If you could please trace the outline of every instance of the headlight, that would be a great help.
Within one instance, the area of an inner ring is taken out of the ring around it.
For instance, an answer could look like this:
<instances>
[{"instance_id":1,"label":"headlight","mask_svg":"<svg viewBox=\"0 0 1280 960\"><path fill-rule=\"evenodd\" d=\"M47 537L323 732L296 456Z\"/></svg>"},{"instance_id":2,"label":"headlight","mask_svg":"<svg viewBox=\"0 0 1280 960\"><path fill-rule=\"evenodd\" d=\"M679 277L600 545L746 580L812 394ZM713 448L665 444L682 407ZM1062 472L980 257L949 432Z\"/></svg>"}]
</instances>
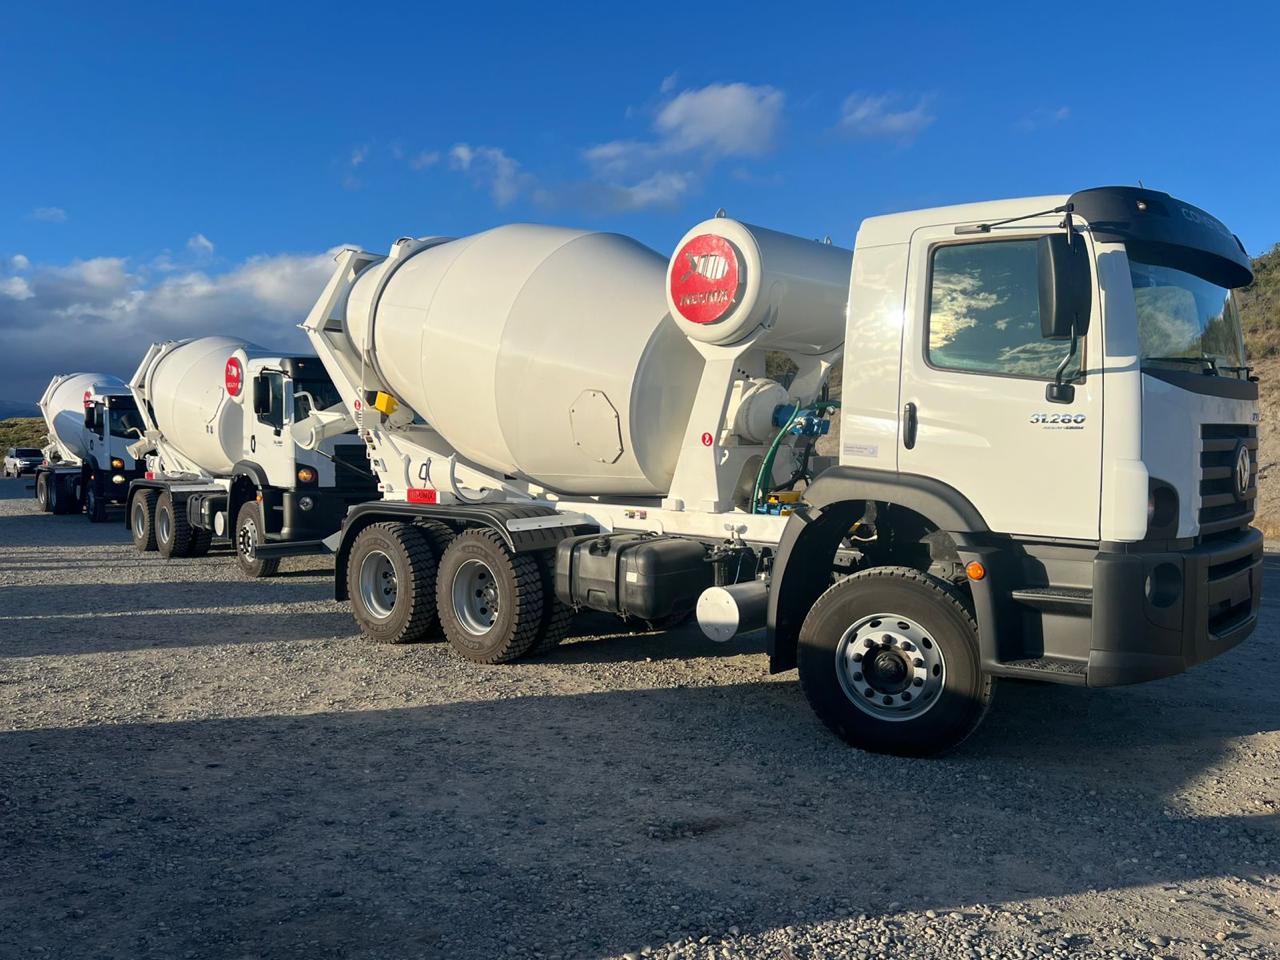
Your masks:
<instances>
[{"instance_id":1,"label":"headlight","mask_svg":"<svg viewBox=\"0 0 1280 960\"><path fill-rule=\"evenodd\" d=\"M297 469L297 477L300 483L314 483L317 477L316 471L313 468L304 466Z\"/></svg>"},{"instance_id":2,"label":"headlight","mask_svg":"<svg viewBox=\"0 0 1280 960\"><path fill-rule=\"evenodd\" d=\"M114 484L121 485L126 482L126 478L118 474L112 476L112 481Z\"/></svg>"},{"instance_id":3,"label":"headlight","mask_svg":"<svg viewBox=\"0 0 1280 960\"><path fill-rule=\"evenodd\" d=\"M112 469L120 470L124 469L124 461L120 458L111 458L110 464Z\"/></svg>"},{"instance_id":4,"label":"headlight","mask_svg":"<svg viewBox=\"0 0 1280 960\"><path fill-rule=\"evenodd\" d=\"M314 505L314 500L308 496L303 496L299 498L298 503L299 507L304 511L309 511Z\"/></svg>"}]
</instances>

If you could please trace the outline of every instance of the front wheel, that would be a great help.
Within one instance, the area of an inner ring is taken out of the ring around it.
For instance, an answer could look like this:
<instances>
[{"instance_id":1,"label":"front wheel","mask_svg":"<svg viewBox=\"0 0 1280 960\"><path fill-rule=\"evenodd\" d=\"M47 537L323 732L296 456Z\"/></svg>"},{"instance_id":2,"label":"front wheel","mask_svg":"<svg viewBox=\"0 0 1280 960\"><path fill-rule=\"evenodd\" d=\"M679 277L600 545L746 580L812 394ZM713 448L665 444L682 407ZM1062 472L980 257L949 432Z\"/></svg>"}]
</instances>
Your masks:
<instances>
[{"instance_id":1,"label":"front wheel","mask_svg":"<svg viewBox=\"0 0 1280 960\"><path fill-rule=\"evenodd\" d=\"M85 513L90 523L101 523L107 521L107 513L105 497L101 488L101 482L99 476L94 476L87 479L85 491Z\"/></svg>"},{"instance_id":2,"label":"front wheel","mask_svg":"<svg viewBox=\"0 0 1280 960\"><path fill-rule=\"evenodd\" d=\"M237 512L234 534L235 556L237 565L243 574L252 578L264 578L273 576L278 573L280 562L279 558L261 558L258 554L258 547L266 541L261 505L255 500L250 500L243 503Z\"/></svg>"},{"instance_id":3,"label":"front wheel","mask_svg":"<svg viewBox=\"0 0 1280 960\"><path fill-rule=\"evenodd\" d=\"M827 726L848 743L870 751L907 756L933 755L958 745L978 726L990 703L995 680L981 670L976 621L956 590L943 580L907 567L883 567L863 571L836 583L819 598L801 626L798 654L800 681L810 705Z\"/></svg>"}]
</instances>

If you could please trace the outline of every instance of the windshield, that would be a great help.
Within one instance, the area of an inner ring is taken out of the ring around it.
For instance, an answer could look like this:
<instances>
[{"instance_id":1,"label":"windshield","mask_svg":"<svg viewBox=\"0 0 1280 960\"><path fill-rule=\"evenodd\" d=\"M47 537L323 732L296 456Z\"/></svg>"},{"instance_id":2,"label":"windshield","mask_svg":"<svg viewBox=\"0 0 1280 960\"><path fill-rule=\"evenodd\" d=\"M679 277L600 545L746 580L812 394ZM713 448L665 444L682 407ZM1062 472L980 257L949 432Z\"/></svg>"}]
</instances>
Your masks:
<instances>
[{"instance_id":1,"label":"windshield","mask_svg":"<svg viewBox=\"0 0 1280 960\"><path fill-rule=\"evenodd\" d=\"M110 434L116 438L137 439L142 435L144 428L142 418L133 401L125 399L115 399L110 401L109 409L110 427Z\"/></svg>"},{"instance_id":2,"label":"windshield","mask_svg":"<svg viewBox=\"0 0 1280 960\"><path fill-rule=\"evenodd\" d=\"M1181 368L1213 373L1245 374L1245 353L1238 311L1232 292L1184 271L1131 258L1130 268L1136 303L1142 366L1166 369Z\"/></svg>"},{"instance_id":3,"label":"windshield","mask_svg":"<svg viewBox=\"0 0 1280 960\"><path fill-rule=\"evenodd\" d=\"M341 396L330 380L294 380L294 423L305 419L315 410L323 410L341 403Z\"/></svg>"},{"instance_id":4,"label":"windshield","mask_svg":"<svg viewBox=\"0 0 1280 960\"><path fill-rule=\"evenodd\" d=\"M32 458L42 456L42 452L38 449L34 448L17 448L14 452L14 456Z\"/></svg>"}]
</instances>

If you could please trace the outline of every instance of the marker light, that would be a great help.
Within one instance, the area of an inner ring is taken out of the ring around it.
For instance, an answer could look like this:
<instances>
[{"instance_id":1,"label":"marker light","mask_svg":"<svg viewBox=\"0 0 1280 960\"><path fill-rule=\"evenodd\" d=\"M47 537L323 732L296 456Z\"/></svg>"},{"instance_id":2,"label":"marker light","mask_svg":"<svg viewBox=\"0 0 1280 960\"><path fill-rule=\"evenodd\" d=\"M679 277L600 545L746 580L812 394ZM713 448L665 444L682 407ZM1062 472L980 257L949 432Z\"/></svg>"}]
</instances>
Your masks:
<instances>
[{"instance_id":1,"label":"marker light","mask_svg":"<svg viewBox=\"0 0 1280 960\"><path fill-rule=\"evenodd\" d=\"M124 469L124 461L120 458L112 458L110 462L111 468L117 470Z\"/></svg>"},{"instance_id":2,"label":"marker light","mask_svg":"<svg viewBox=\"0 0 1280 960\"><path fill-rule=\"evenodd\" d=\"M983 564L978 561L970 561L965 567L966 574L970 580L976 581L980 581L984 579L986 575L986 570Z\"/></svg>"},{"instance_id":3,"label":"marker light","mask_svg":"<svg viewBox=\"0 0 1280 960\"><path fill-rule=\"evenodd\" d=\"M315 482L317 474L313 468L304 466L299 468L297 472L298 480L302 483L310 483Z\"/></svg>"}]
</instances>

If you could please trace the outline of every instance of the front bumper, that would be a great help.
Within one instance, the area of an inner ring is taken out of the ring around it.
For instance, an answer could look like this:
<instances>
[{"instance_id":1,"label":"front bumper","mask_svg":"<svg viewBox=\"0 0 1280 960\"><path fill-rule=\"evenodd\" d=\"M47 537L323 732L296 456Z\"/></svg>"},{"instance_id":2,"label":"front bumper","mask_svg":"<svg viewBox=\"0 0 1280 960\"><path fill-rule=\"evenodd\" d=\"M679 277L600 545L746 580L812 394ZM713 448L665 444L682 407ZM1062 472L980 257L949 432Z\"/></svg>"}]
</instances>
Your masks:
<instances>
[{"instance_id":1,"label":"front bumper","mask_svg":"<svg viewBox=\"0 0 1280 960\"><path fill-rule=\"evenodd\" d=\"M1177 674L1223 653L1245 640L1256 627L1262 594L1263 538L1260 531L1250 527L1230 536L1219 537L1185 551L1147 552L1137 543L1132 550L1099 552L1093 563L1092 635L1086 671L1086 684L1099 687L1137 683Z\"/></svg>"}]
</instances>

